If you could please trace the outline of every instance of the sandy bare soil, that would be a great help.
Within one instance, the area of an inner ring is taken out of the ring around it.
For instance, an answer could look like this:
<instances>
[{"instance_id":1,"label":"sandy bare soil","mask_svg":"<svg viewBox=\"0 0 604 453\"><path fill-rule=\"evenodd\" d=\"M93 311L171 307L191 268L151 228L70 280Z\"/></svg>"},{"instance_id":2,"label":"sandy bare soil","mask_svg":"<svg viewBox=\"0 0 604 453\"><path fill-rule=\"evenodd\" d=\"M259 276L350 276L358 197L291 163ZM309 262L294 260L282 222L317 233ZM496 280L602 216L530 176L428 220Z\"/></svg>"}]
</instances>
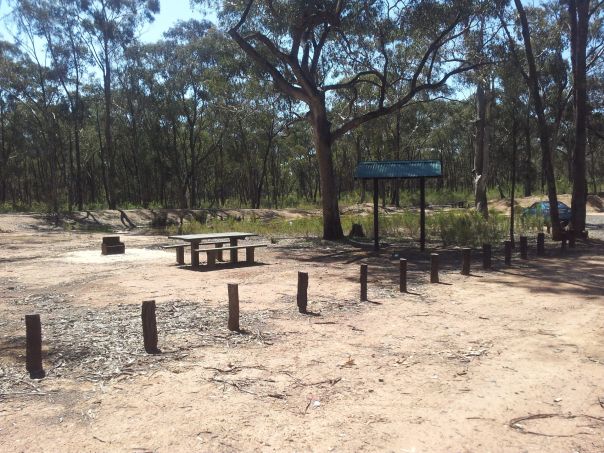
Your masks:
<instances>
[{"instance_id":1,"label":"sandy bare soil","mask_svg":"<svg viewBox=\"0 0 604 453\"><path fill-rule=\"evenodd\" d=\"M127 248L124 256L101 256L101 233L67 232L48 226L42 218L29 215L1 215L0 224L0 452L38 452L127 451L131 452L222 451L562 452L604 452L604 245L600 242L581 243L563 253L550 243L546 258L514 259L513 267L504 267L497 249L492 271L483 271L476 253L471 277L459 275L459 251L442 251L441 284L428 284L428 254L403 249L409 261L409 294L398 293L398 264L391 249L376 255L347 245L286 239L257 252L258 265L204 272L174 265L174 252L158 248L169 240L153 235L121 234ZM45 380L30 380L24 369L24 314L39 313L43 322ZM140 303L149 299L157 300L160 355L146 355L141 344ZM226 330L227 283L239 283L242 333ZM298 271L309 272L310 315L297 314L295 298ZM358 272L361 262L369 265L369 302L359 302Z\"/></svg>"}]
</instances>

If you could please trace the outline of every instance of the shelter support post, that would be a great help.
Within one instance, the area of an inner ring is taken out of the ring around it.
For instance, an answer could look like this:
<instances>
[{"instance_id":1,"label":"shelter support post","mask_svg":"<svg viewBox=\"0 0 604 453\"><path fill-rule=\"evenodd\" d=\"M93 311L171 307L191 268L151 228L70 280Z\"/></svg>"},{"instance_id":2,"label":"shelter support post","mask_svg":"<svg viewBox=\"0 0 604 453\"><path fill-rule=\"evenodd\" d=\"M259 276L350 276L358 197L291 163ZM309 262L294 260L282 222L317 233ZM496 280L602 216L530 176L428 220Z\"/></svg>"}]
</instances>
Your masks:
<instances>
[{"instance_id":1,"label":"shelter support post","mask_svg":"<svg viewBox=\"0 0 604 453\"><path fill-rule=\"evenodd\" d=\"M373 211L374 216L373 220L374 238L374 250L379 252L379 226L378 209L379 197L378 182L378 178L373 178L373 191L374 213Z\"/></svg>"},{"instance_id":2,"label":"shelter support post","mask_svg":"<svg viewBox=\"0 0 604 453\"><path fill-rule=\"evenodd\" d=\"M425 251L425 242L426 238L425 223L425 177L421 177L420 180L420 247L421 251Z\"/></svg>"}]
</instances>

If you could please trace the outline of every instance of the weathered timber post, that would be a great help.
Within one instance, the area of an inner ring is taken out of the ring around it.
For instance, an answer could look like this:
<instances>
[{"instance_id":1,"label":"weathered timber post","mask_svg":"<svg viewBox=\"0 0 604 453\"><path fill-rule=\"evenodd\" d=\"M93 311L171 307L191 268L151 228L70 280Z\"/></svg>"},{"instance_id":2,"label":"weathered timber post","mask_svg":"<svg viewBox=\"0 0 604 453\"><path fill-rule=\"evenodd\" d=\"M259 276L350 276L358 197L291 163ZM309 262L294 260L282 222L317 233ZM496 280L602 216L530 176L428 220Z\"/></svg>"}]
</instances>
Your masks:
<instances>
[{"instance_id":1,"label":"weathered timber post","mask_svg":"<svg viewBox=\"0 0 604 453\"><path fill-rule=\"evenodd\" d=\"M42 340L41 323L39 314L25 315L26 333L26 369L29 373L31 379L40 379L45 377L45 372L42 365Z\"/></svg>"},{"instance_id":2,"label":"weathered timber post","mask_svg":"<svg viewBox=\"0 0 604 453\"><path fill-rule=\"evenodd\" d=\"M157 347L158 339L156 316L156 305L155 300L142 301L142 306L141 315L143 332L144 346L146 352L150 354L157 354L161 352Z\"/></svg>"},{"instance_id":3,"label":"weathered timber post","mask_svg":"<svg viewBox=\"0 0 604 453\"><path fill-rule=\"evenodd\" d=\"M379 210L378 212L379 192L378 179L374 177L373 182L373 192L374 210L373 214L374 238L374 250L379 252Z\"/></svg>"},{"instance_id":4,"label":"weathered timber post","mask_svg":"<svg viewBox=\"0 0 604 453\"><path fill-rule=\"evenodd\" d=\"M297 301L297 305L300 313L307 314L307 301L308 279L308 273L302 272L298 272L298 278Z\"/></svg>"},{"instance_id":5,"label":"weathered timber post","mask_svg":"<svg viewBox=\"0 0 604 453\"><path fill-rule=\"evenodd\" d=\"M176 249L176 261L178 265L184 265L185 261L185 257L184 246L177 246Z\"/></svg>"},{"instance_id":6,"label":"weathered timber post","mask_svg":"<svg viewBox=\"0 0 604 453\"><path fill-rule=\"evenodd\" d=\"M217 253L217 257L218 261L224 261L223 254L222 250L219 250ZM223 248L223 243L220 242L215 244L215 248L221 249Z\"/></svg>"},{"instance_id":7,"label":"weathered timber post","mask_svg":"<svg viewBox=\"0 0 604 453\"><path fill-rule=\"evenodd\" d=\"M491 269L492 248L491 244L483 244L483 269Z\"/></svg>"},{"instance_id":8,"label":"weathered timber post","mask_svg":"<svg viewBox=\"0 0 604 453\"><path fill-rule=\"evenodd\" d=\"M540 256L544 256L545 254L545 249L544 244L545 238L545 234L541 232L542 233L538 233L537 238L537 255Z\"/></svg>"},{"instance_id":9,"label":"weathered timber post","mask_svg":"<svg viewBox=\"0 0 604 453\"><path fill-rule=\"evenodd\" d=\"M505 264L508 266L512 265L511 264L512 258L512 246L511 241L504 241L504 254Z\"/></svg>"},{"instance_id":10,"label":"weathered timber post","mask_svg":"<svg viewBox=\"0 0 604 453\"><path fill-rule=\"evenodd\" d=\"M439 283L439 274L438 276L439 268L439 255L436 253L431 253L430 258L431 269L430 278L430 283Z\"/></svg>"},{"instance_id":11,"label":"weathered timber post","mask_svg":"<svg viewBox=\"0 0 604 453\"><path fill-rule=\"evenodd\" d=\"M461 271L462 275L470 275L471 257L471 248L463 248L462 251L462 269Z\"/></svg>"},{"instance_id":12,"label":"weathered timber post","mask_svg":"<svg viewBox=\"0 0 604 453\"><path fill-rule=\"evenodd\" d=\"M228 284L229 310L228 329L232 331L240 331L239 322L239 303L238 284Z\"/></svg>"},{"instance_id":13,"label":"weathered timber post","mask_svg":"<svg viewBox=\"0 0 604 453\"><path fill-rule=\"evenodd\" d=\"M425 223L426 219L425 210L426 206L425 197L425 177L421 177L420 180L420 250L423 251L425 250L426 234L426 230Z\"/></svg>"},{"instance_id":14,"label":"weathered timber post","mask_svg":"<svg viewBox=\"0 0 604 453\"><path fill-rule=\"evenodd\" d=\"M400 292L407 292L407 260L403 258L400 258L399 264L400 282Z\"/></svg>"},{"instance_id":15,"label":"weathered timber post","mask_svg":"<svg viewBox=\"0 0 604 453\"><path fill-rule=\"evenodd\" d=\"M525 236L520 236L520 250L521 258L525 260L529 259L528 258L528 238Z\"/></svg>"},{"instance_id":16,"label":"weathered timber post","mask_svg":"<svg viewBox=\"0 0 604 453\"><path fill-rule=\"evenodd\" d=\"M367 301L367 285L368 269L368 265L363 263L360 267L360 300L363 301Z\"/></svg>"}]
</instances>

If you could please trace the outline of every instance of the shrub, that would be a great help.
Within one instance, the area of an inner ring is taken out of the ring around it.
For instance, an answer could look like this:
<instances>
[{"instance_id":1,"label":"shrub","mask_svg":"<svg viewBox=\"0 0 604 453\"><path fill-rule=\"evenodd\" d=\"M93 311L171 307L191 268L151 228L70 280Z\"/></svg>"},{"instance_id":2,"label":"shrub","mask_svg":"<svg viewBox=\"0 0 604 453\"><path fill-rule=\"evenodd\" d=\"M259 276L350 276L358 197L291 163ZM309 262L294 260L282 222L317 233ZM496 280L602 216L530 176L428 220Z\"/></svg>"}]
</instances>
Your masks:
<instances>
[{"instance_id":1,"label":"shrub","mask_svg":"<svg viewBox=\"0 0 604 453\"><path fill-rule=\"evenodd\" d=\"M485 219L481 214L473 210L468 210L464 211L450 211L438 213L428 217L427 221L431 233L438 236L445 246L456 245L460 245L479 246L485 243L492 243L500 241L506 236L509 225L509 220L504 216L494 211L491 212L489 218Z\"/></svg>"}]
</instances>

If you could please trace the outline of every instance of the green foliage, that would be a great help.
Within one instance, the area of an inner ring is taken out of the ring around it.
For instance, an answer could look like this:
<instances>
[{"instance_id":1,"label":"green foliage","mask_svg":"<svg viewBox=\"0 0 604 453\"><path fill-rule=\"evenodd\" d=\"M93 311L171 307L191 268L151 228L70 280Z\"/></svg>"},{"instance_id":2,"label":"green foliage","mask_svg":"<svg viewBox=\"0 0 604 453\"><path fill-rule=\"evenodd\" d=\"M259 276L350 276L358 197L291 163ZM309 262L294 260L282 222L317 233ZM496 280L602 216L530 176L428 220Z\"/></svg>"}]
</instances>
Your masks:
<instances>
[{"instance_id":1,"label":"green foliage","mask_svg":"<svg viewBox=\"0 0 604 453\"><path fill-rule=\"evenodd\" d=\"M440 238L445 246L457 245L460 246L479 246L485 243L493 243L501 241L507 234L509 223L509 219L495 211L491 211L488 219L484 219L482 215L472 209L461 211L448 211L435 214L429 217L429 229L431 234Z\"/></svg>"},{"instance_id":2,"label":"green foliage","mask_svg":"<svg viewBox=\"0 0 604 453\"><path fill-rule=\"evenodd\" d=\"M444 246L471 246L478 247L485 243L497 243L507 239L509 233L510 217L495 211L491 211L488 219L484 219L479 213L470 208L463 210L456 209L427 214L426 220L427 236L430 240L441 241ZM253 217L241 220L232 217L222 220L217 219L203 223L196 221L184 222L182 228L174 225L168 227L167 231L172 234L208 233L244 230L253 232L273 240L279 237L292 237L315 238L321 237L323 228L321 216L308 216L294 219L277 219L265 221ZM420 216L418 211L407 211L399 213L379 215L380 237L395 241L409 239L418 240L420 233ZM353 224L360 224L368 239L373 237L373 215L343 215L342 224L345 233L349 232ZM519 210L516 220L516 234L535 234L543 230L544 222L537 216L522 217Z\"/></svg>"}]
</instances>

